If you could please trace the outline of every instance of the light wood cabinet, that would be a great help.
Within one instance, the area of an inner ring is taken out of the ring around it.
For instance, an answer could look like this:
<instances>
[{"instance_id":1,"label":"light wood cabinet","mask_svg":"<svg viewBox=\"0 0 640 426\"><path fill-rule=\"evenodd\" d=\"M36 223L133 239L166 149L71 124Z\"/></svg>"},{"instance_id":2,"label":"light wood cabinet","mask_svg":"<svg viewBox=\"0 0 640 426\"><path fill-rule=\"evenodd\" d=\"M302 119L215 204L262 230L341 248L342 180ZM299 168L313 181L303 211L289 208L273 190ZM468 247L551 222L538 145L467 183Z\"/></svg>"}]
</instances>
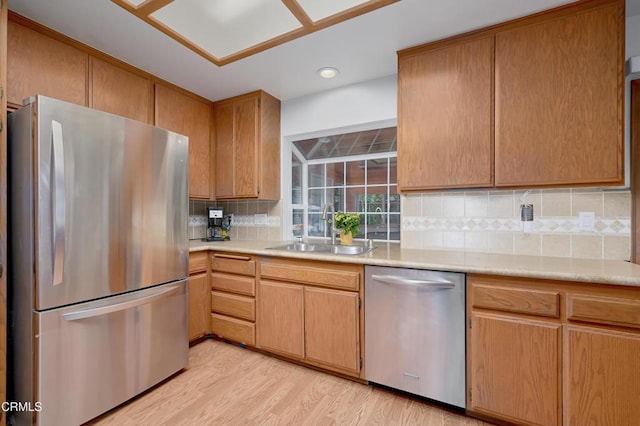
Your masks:
<instances>
[{"instance_id":1,"label":"light wood cabinet","mask_svg":"<svg viewBox=\"0 0 640 426\"><path fill-rule=\"evenodd\" d=\"M564 425L584 425L588 424L611 425L636 425L640 416L640 405L638 399L640 392L640 333L634 333L569 325L566 329L565 356L565 400Z\"/></svg>"},{"instance_id":2,"label":"light wood cabinet","mask_svg":"<svg viewBox=\"0 0 640 426\"><path fill-rule=\"evenodd\" d=\"M304 358L304 286L260 279L259 284L259 304L257 326L257 343L260 348L299 358Z\"/></svg>"},{"instance_id":3,"label":"light wood cabinet","mask_svg":"<svg viewBox=\"0 0 640 426\"><path fill-rule=\"evenodd\" d=\"M356 377L362 377L361 356L363 343L363 313L360 308L361 294L362 265L354 265L289 259L261 258L257 297L258 307L256 327L257 333L257 346L262 349L293 358L309 364Z\"/></svg>"},{"instance_id":4,"label":"light wood cabinet","mask_svg":"<svg viewBox=\"0 0 640 426\"><path fill-rule=\"evenodd\" d=\"M212 163L211 146L212 124L212 104L206 101L160 84L155 84L155 125L184 135L189 137L189 198L210 199L212 195Z\"/></svg>"},{"instance_id":5,"label":"light wood cabinet","mask_svg":"<svg viewBox=\"0 0 640 426\"><path fill-rule=\"evenodd\" d=\"M358 293L339 290L307 287L304 291L304 305L305 355L307 359L358 373L360 368L359 297Z\"/></svg>"},{"instance_id":6,"label":"light wood cabinet","mask_svg":"<svg viewBox=\"0 0 640 426\"><path fill-rule=\"evenodd\" d=\"M7 57L8 69L7 102L14 107L18 107L22 105L24 99L39 94L86 106L87 96L88 54L76 48L41 34L17 22L19 18L12 14L12 19L8 23L8 38Z\"/></svg>"},{"instance_id":7,"label":"light wood cabinet","mask_svg":"<svg viewBox=\"0 0 640 426\"><path fill-rule=\"evenodd\" d=\"M249 255L216 252L211 254L211 323L212 333L223 339L229 340L251 346L255 346L255 324L256 318L255 285L256 261L254 257Z\"/></svg>"},{"instance_id":8,"label":"light wood cabinet","mask_svg":"<svg viewBox=\"0 0 640 426\"><path fill-rule=\"evenodd\" d=\"M206 336L210 333L210 323L209 281L209 270L207 256L207 252L194 252L189 255L188 302L188 310L189 314L188 319L189 337L189 341L192 342Z\"/></svg>"},{"instance_id":9,"label":"light wood cabinet","mask_svg":"<svg viewBox=\"0 0 640 426\"><path fill-rule=\"evenodd\" d=\"M153 94L152 84L150 79L134 73L95 57L91 57L89 62L90 68L90 80L89 107L126 117L135 120L151 124L153 120L152 108L153 104L152 100Z\"/></svg>"},{"instance_id":10,"label":"light wood cabinet","mask_svg":"<svg viewBox=\"0 0 640 426\"><path fill-rule=\"evenodd\" d=\"M470 409L480 413L512 421L550 426L560 424L560 408L558 404L561 390L560 359L561 333L561 325L557 323L530 320L506 315L492 315L481 313L472 313L471 345L473 349L472 369L470 373L472 398Z\"/></svg>"},{"instance_id":11,"label":"light wood cabinet","mask_svg":"<svg viewBox=\"0 0 640 426\"><path fill-rule=\"evenodd\" d=\"M262 90L214 103L215 124L216 170L215 180L216 184L215 195L217 199L226 199L243 198L276 200L280 199L280 101Z\"/></svg>"},{"instance_id":12,"label":"light wood cabinet","mask_svg":"<svg viewBox=\"0 0 640 426\"><path fill-rule=\"evenodd\" d=\"M621 184L624 178L623 101L624 63L624 2L615 1L607 5L496 33L495 72L495 143L496 155L495 178L496 186L611 184Z\"/></svg>"},{"instance_id":13,"label":"light wood cabinet","mask_svg":"<svg viewBox=\"0 0 640 426\"><path fill-rule=\"evenodd\" d=\"M400 94L398 108L398 181L400 190L407 191L441 188L472 187L487 187L493 185L493 136L492 131L493 95L493 35L478 39L464 40L445 45L430 45L420 49L411 49L400 53L398 60L398 90Z\"/></svg>"},{"instance_id":14,"label":"light wood cabinet","mask_svg":"<svg viewBox=\"0 0 640 426\"><path fill-rule=\"evenodd\" d=\"M612 425L632 425L640 415L640 407L637 403L640 388L640 288L571 282L469 274L467 280L467 309L469 320L467 353L468 413L486 416L516 424L567 425L601 424Z\"/></svg>"},{"instance_id":15,"label":"light wood cabinet","mask_svg":"<svg viewBox=\"0 0 640 426\"><path fill-rule=\"evenodd\" d=\"M408 191L462 187L520 187L618 185L624 181L623 100L624 96L624 0L604 0L595 2L580 2L436 42L398 52L398 182L400 191Z\"/></svg>"}]
</instances>

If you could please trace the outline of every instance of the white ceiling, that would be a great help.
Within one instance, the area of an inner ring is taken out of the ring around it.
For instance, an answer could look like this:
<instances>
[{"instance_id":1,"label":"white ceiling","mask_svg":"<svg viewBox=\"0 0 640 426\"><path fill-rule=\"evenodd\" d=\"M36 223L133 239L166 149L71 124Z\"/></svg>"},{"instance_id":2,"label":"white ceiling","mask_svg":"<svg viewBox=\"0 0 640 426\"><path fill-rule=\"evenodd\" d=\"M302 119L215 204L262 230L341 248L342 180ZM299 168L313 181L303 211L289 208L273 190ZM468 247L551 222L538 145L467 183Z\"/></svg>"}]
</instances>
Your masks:
<instances>
[{"instance_id":1,"label":"white ceiling","mask_svg":"<svg viewBox=\"0 0 640 426\"><path fill-rule=\"evenodd\" d=\"M236 62L220 67L216 66L108 0L9 0L9 8L13 11L213 101L259 89L265 90L282 100L286 100L337 87L390 75L396 73L396 51L401 49L446 37L575 1L573 0L460 0L453 1L431 0L403 0L359 17L305 36ZM323 80L316 74L316 70L325 66L332 66L341 70L339 76L332 80ZM627 0L627 16L640 14L640 0Z\"/></svg>"}]
</instances>

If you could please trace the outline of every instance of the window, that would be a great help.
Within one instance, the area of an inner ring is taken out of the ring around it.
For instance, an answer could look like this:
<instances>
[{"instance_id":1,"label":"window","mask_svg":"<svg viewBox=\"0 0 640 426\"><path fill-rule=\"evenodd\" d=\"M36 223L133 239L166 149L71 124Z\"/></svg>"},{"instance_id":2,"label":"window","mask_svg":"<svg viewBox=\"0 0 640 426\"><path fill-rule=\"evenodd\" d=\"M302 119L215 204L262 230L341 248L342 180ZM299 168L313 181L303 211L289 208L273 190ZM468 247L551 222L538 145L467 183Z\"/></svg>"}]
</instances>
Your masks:
<instances>
[{"instance_id":1,"label":"window","mask_svg":"<svg viewBox=\"0 0 640 426\"><path fill-rule=\"evenodd\" d=\"M294 236L313 237L330 237L327 222L321 219L321 212L326 203L332 204L336 211L361 212L361 223L359 233L354 237L388 241L398 241L400 237L400 198L397 192L396 126L377 129L291 141L291 229Z\"/></svg>"}]
</instances>

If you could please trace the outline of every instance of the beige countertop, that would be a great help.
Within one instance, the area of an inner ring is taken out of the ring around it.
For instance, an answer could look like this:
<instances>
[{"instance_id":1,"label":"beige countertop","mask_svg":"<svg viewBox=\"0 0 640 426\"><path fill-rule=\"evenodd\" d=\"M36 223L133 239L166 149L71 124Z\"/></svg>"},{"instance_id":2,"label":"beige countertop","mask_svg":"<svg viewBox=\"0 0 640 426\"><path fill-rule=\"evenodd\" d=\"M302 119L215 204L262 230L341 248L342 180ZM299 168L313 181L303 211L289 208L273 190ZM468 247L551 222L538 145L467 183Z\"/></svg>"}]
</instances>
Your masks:
<instances>
[{"instance_id":1,"label":"beige countertop","mask_svg":"<svg viewBox=\"0 0 640 426\"><path fill-rule=\"evenodd\" d=\"M294 252L268 249L288 242L286 241L244 241L202 242L198 240L190 240L189 251L215 250L227 252L269 256L363 264L472 273L477 273L560 280L640 286L640 266L623 261L511 255L458 251L402 249L396 244L376 243L374 251L361 255L338 255L323 253Z\"/></svg>"}]
</instances>

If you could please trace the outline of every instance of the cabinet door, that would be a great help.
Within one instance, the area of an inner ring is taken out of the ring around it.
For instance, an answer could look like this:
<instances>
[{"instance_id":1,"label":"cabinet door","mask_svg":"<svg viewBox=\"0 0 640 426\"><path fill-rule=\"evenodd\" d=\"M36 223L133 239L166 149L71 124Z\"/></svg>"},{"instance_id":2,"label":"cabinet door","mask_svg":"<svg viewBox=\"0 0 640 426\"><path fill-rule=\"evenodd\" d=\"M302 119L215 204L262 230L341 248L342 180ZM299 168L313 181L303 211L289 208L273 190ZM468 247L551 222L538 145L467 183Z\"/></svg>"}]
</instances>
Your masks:
<instances>
[{"instance_id":1,"label":"cabinet door","mask_svg":"<svg viewBox=\"0 0 640 426\"><path fill-rule=\"evenodd\" d=\"M259 282L258 301L258 309L256 325L258 347L267 350L271 350L304 359L304 309L303 290L302 286L272 281L261 281Z\"/></svg>"},{"instance_id":2,"label":"cabinet door","mask_svg":"<svg viewBox=\"0 0 640 426\"><path fill-rule=\"evenodd\" d=\"M234 194L238 197L252 197L254 198L258 196L258 185L257 178L259 177L257 148L259 143L258 138L258 97L251 97L251 98L240 100L236 103L235 125L234 170Z\"/></svg>"},{"instance_id":3,"label":"cabinet door","mask_svg":"<svg viewBox=\"0 0 640 426\"><path fill-rule=\"evenodd\" d=\"M91 56L90 61L91 75L90 79L91 85L89 106L104 111L147 123L151 123L153 118L151 114L151 101L152 89L150 80Z\"/></svg>"},{"instance_id":4,"label":"cabinet door","mask_svg":"<svg viewBox=\"0 0 640 426\"><path fill-rule=\"evenodd\" d=\"M496 34L495 83L495 148L496 163L495 178L496 186L516 186L550 184L608 184L621 183L623 179L623 75L624 15L619 3L503 32Z\"/></svg>"},{"instance_id":5,"label":"cabinet door","mask_svg":"<svg viewBox=\"0 0 640 426\"><path fill-rule=\"evenodd\" d=\"M514 422L550 426L560 424L561 408L560 390L561 386L560 363L561 327L559 323L537 321L486 314L472 313L471 344L468 356L468 365L471 390L471 401L467 408L473 411Z\"/></svg>"},{"instance_id":6,"label":"cabinet door","mask_svg":"<svg viewBox=\"0 0 640 426\"><path fill-rule=\"evenodd\" d=\"M398 182L401 190L415 190L441 188L493 186L492 100L493 58L493 36L407 56L401 56L399 60L398 161Z\"/></svg>"},{"instance_id":7,"label":"cabinet door","mask_svg":"<svg viewBox=\"0 0 640 426\"><path fill-rule=\"evenodd\" d=\"M189 320L189 340L191 341L206 335L208 333L210 312L207 307L209 298L208 273L196 274L188 278Z\"/></svg>"},{"instance_id":8,"label":"cabinet door","mask_svg":"<svg viewBox=\"0 0 640 426\"><path fill-rule=\"evenodd\" d=\"M307 287L304 291L305 321L305 353L307 359L357 373L360 369L359 312L357 293L317 288Z\"/></svg>"},{"instance_id":9,"label":"cabinet door","mask_svg":"<svg viewBox=\"0 0 640 426\"><path fill-rule=\"evenodd\" d=\"M231 102L226 104L217 104L214 106L215 118L215 132L216 166L215 171L216 175L215 184L215 194L216 198L228 198L233 197L234 193L234 115L235 107Z\"/></svg>"},{"instance_id":10,"label":"cabinet door","mask_svg":"<svg viewBox=\"0 0 640 426\"><path fill-rule=\"evenodd\" d=\"M156 83L155 88L155 125L184 135L189 137L189 198L211 199L211 131L212 107L210 103L200 100Z\"/></svg>"},{"instance_id":11,"label":"cabinet door","mask_svg":"<svg viewBox=\"0 0 640 426\"><path fill-rule=\"evenodd\" d=\"M613 331L585 327L567 326L565 345L564 425L585 425L589 424L610 425L636 425L640 416L640 334Z\"/></svg>"},{"instance_id":12,"label":"cabinet door","mask_svg":"<svg viewBox=\"0 0 640 426\"><path fill-rule=\"evenodd\" d=\"M87 88L88 54L68 45L41 34L15 22L9 20L8 27L8 37L7 56L8 70L7 101L16 106L20 106L25 98L39 94L86 106L87 102Z\"/></svg>"}]
</instances>

